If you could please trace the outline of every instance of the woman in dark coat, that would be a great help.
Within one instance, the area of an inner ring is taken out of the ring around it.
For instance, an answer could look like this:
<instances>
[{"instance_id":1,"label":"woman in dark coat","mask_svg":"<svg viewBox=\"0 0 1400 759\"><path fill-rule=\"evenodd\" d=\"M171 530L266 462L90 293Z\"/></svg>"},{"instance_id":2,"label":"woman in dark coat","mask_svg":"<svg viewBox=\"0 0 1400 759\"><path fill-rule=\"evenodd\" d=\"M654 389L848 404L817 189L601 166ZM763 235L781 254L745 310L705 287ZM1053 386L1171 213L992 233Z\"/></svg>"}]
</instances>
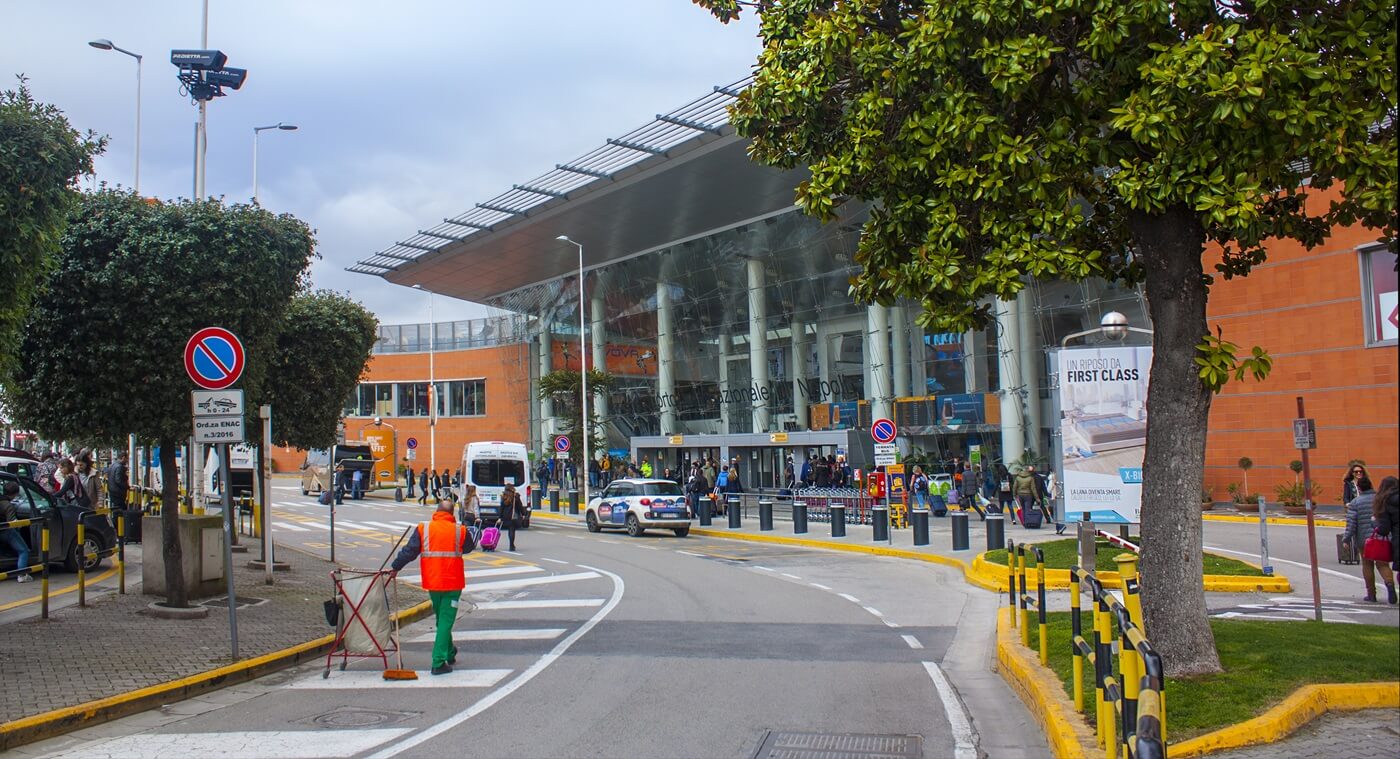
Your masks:
<instances>
[{"instance_id":1,"label":"woman in dark coat","mask_svg":"<svg viewBox=\"0 0 1400 759\"><path fill-rule=\"evenodd\" d=\"M1381 535L1390 535L1392 552L1392 570L1400 572L1400 480L1393 476L1388 476L1382 480L1374 501L1374 523Z\"/></svg>"},{"instance_id":2,"label":"woman in dark coat","mask_svg":"<svg viewBox=\"0 0 1400 759\"><path fill-rule=\"evenodd\" d=\"M514 485L506 484L500 501L501 527L507 532L508 538L509 551L516 552L516 531L519 526L524 523L528 513L528 508L516 491Z\"/></svg>"}]
</instances>

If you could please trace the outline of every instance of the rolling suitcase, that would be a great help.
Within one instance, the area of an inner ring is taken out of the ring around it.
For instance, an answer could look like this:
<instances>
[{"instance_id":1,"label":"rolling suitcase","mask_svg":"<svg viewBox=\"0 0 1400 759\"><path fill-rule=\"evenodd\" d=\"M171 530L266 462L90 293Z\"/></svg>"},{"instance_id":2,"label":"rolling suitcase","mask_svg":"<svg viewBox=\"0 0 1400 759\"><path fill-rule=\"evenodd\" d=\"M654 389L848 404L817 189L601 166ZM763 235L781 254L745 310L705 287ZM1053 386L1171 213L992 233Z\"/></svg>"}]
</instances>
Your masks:
<instances>
[{"instance_id":1,"label":"rolling suitcase","mask_svg":"<svg viewBox=\"0 0 1400 759\"><path fill-rule=\"evenodd\" d=\"M499 527L493 526L482 529L479 543L484 551L494 551L499 543L500 535Z\"/></svg>"},{"instance_id":2,"label":"rolling suitcase","mask_svg":"<svg viewBox=\"0 0 1400 759\"><path fill-rule=\"evenodd\" d=\"M1360 558L1355 545L1343 545L1343 535L1339 533L1336 537L1338 562L1344 565L1356 565L1360 563Z\"/></svg>"},{"instance_id":3,"label":"rolling suitcase","mask_svg":"<svg viewBox=\"0 0 1400 759\"><path fill-rule=\"evenodd\" d=\"M1039 529L1042 525L1042 514L1039 507L1033 507L1022 510L1022 515L1023 527L1030 529Z\"/></svg>"}]
</instances>

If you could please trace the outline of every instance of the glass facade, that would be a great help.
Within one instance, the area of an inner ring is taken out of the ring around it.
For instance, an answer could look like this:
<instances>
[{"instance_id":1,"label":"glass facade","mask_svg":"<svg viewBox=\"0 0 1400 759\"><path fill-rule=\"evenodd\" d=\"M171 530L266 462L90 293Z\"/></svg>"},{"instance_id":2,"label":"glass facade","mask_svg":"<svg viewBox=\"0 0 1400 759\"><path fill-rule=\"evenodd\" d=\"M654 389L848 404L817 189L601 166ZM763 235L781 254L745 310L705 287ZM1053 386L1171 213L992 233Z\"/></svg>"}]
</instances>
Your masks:
<instances>
[{"instance_id":1,"label":"glass facade","mask_svg":"<svg viewBox=\"0 0 1400 759\"><path fill-rule=\"evenodd\" d=\"M374 417L395 418L428 417L430 405L428 381L417 382L379 383L363 383L357 386L345 408L345 415L351 417ZM437 417L485 416L487 412L485 379L436 381Z\"/></svg>"}]
</instances>

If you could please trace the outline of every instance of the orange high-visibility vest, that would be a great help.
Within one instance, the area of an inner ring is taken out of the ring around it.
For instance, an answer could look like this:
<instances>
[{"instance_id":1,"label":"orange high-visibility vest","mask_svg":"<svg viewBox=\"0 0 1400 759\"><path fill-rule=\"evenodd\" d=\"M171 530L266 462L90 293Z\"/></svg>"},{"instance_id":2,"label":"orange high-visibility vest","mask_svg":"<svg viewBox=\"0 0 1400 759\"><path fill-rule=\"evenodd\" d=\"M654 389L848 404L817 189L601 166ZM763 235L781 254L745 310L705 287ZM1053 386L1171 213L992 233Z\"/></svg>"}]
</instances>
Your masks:
<instances>
[{"instance_id":1,"label":"orange high-visibility vest","mask_svg":"<svg viewBox=\"0 0 1400 759\"><path fill-rule=\"evenodd\" d=\"M451 514L438 511L431 522L421 524L417 527L421 546L420 561L422 587L429 591L443 591L462 590L465 586L465 574L461 548L466 539L466 528L455 523Z\"/></svg>"}]
</instances>

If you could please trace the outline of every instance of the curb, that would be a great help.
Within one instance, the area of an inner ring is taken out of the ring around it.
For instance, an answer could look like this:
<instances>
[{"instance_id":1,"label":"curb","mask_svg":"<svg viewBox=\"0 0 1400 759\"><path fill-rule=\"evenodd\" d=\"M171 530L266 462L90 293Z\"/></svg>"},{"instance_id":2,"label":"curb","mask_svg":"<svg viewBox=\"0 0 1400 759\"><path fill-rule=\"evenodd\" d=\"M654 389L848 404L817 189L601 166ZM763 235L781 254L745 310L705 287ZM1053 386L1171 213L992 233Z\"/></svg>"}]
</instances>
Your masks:
<instances>
[{"instance_id":1,"label":"curb","mask_svg":"<svg viewBox=\"0 0 1400 759\"><path fill-rule=\"evenodd\" d=\"M1096 737L1089 730L1086 722L1078 717L1061 684L1048 669L1041 667L1012 631L1010 623L1012 610L1004 607L998 610L996 648L999 674L1017 695L1040 725L1056 759L1085 759L1101 752L1095 749Z\"/></svg>"},{"instance_id":2,"label":"curb","mask_svg":"<svg viewBox=\"0 0 1400 759\"><path fill-rule=\"evenodd\" d=\"M232 685L243 683L291 666L321 657L334 641L334 635L327 635L308 642L190 676L89 702L59 709L0 724L0 752L126 716ZM431 601L426 601L398 613L400 624L409 624L431 615Z\"/></svg>"},{"instance_id":3,"label":"curb","mask_svg":"<svg viewBox=\"0 0 1400 759\"><path fill-rule=\"evenodd\" d=\"M1259 518L1237 514L1218 514L1202 513L1202 520L1207 521L1257 524ZM1305 517L1266 517L1266 522L1271 525L1283 525L1304 526L1308 523ZM1345 521L1336 519L1314 517L1315 526L1324 527L1345 528Z\"/></svg>"},{"instance_id":4,"label":"curb","mask_svg":"<svg viewBox=\"0 0 1400 759\"><path fill-rule=\"evenodd\" d=\"M1352 711L1377 708L1400 708L1400 683L1377 682L1356 684L1317 684L1300 687L1281 702L1255 718L1171 745L1170 754L1175 757L1193 757L1219 751L1275 742L1291 734L1322 714L1333 711Z\"/></svg>"},{"instance_id":5,"label":"curb","mask_svg":"<svg viewBox=\"0 0 1400 759\"><path fill-rule=\"evenodd\" d=\"M1277 575L1271 576L1204 575L1203 584L1206 592L1250 592L1254 591L1292 593L1292 585L1286 577ZM996 591L1008 591L1008 566L985 559L986 553L976 555L968 572L969 576L975 575L982 581L977 583L983 587L995 586ZM1046 569L1046 589L1059 590L1068 590L1070 586L1069 569ZM1122 588L1122 579L1118 572L1104 571L1095 574L1107 588Z\"/></svg>"}]
</instances>

